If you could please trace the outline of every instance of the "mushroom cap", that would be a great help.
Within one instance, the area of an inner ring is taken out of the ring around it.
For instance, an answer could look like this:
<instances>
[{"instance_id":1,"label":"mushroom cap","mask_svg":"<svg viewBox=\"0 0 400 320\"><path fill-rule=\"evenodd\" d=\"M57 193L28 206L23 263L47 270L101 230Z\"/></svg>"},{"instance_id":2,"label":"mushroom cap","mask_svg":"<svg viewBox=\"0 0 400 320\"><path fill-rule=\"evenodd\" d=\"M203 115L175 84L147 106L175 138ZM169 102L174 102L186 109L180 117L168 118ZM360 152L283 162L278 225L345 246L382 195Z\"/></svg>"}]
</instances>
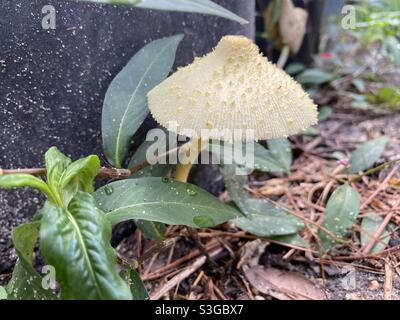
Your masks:
<instances>
[{"instance_id":1,"label":"mushroom cap","mask_svg":"<svg viewBox=\"0 0 400 320\"><path fill-rule=\"evenodd\" d=\"M290 49L293 54L297 54L299 51L303 42L306 31L307 22L308 18L308 14L306 10L294 6L292 0L282 0L281 5L280 18L279 22L280 32L283 44L288 45Z\"/></svg>"},{"instance_id":2,"label":"mushroom cap","mask_svg":"<svg viewBox=\"0 0 400 320\"><path fill-rule=\"evenodd\" d=\"M258 47L248 38L241 36L224 36L214 50L202 58L196 58L193 63L180 69L148 93L148 103L150 111L156 121L163 126L179 134L198 139L237 140L261 140L286 137L300 132L317 123L317 107L299 84L283 71L271 63L259 53ZM239 129L243 131L241 136L231 134L231 138L222 137L217 131L228 130ZM254 137L249 139L245 130L253 130ZM177 122L177 128L168 128L172 122ZM209 129L206 135L203 129Z\"/></svg>"}]
</instances>

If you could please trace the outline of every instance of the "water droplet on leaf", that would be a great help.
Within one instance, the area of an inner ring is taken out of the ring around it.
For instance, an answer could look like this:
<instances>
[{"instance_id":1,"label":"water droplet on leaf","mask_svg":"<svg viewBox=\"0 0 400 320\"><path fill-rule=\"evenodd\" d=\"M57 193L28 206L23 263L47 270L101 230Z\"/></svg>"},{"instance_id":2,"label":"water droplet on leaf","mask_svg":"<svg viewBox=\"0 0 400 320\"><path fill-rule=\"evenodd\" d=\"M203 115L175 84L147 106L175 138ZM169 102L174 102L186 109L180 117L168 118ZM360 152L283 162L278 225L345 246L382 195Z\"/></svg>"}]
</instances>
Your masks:
<instances>
[{"instance_id":1,"label":"water droplet on leaf","mask_svg":"<svg viewBox=\"0 0 400 320\"><path fill-rule=\"evenodd\" d=\"M162 180L163 183L169 183L170 181L171 180L167 177L163 177Z\"/></svg>"},{"instance_id":2,"label":"water droplet on leaf","mask_svg":"<svg viewBox=\"0 0 400 320\"><path fill-rule=\"evenodd\" d=\"M197 191L193 186L191 186L186 189L187 193L191 196L193 196L197 195L198 192Z\"/></svg>"},{"instance_id":3,"label":"water droplet on leaf","mask_svg":"<svg viewBox=\"0 0 400 320\"><path fill-rule=\"evenodd\" d=\"M107 196L108 195L112 195L114 191L113 187L108 185L108 186L105 187L104 190Z\"/></svg>"}]
</instances>

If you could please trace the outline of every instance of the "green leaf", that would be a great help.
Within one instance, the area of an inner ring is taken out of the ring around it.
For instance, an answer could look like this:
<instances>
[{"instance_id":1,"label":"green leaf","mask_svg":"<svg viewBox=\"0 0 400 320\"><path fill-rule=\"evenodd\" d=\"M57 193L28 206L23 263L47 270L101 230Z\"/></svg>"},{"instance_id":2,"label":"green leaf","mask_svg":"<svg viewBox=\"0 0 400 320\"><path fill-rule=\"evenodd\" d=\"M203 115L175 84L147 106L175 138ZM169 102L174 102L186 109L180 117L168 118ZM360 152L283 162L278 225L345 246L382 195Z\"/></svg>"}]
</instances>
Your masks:
<instances>
[{"instance_id":1,"label":"green leaf","mask_svg":"<svg viewBox=\"0 0 400 320\"><path fill-rule=\"evenodd\" d=\"M159 154L155 154L154 157L161 156L161 154L166 152L167 143L166 139L168 134L164 130L165 134L161 137L158 137L162 140L150 141L144 141L139 147L134 154L128 166L130 168L143 163L148 160L153 160L153 153L151 153L151 159L147 159L146 155L150 148L155 144L157 144L156 147L161 145L164 147L153 151L155 152L158 151ZM163 177L169 175L173 165L167 164L168 163L162 164L158 163L153 165L148 166L131 176L131 178L150 177Z\"/></svg>"},{"instance_id":2,"label":"green leaf","mask_svg":"<svg viewBox=\"0 0 400 320\"><path fill-rule=\"evenodd\" d=\"M96 176L100 168L100 160L98 156L92 155L85 158L76 161L69 165L65 171L62 177L61 186L62 189L68 188L71 184L76 185L76 189L85 192L89 193L93 192L93 183Z\"/></svg>"},{"instance_id":3,"label":"green leaf","mask_svg":"<svg viewBox=\"0 0 400 320\"><path fill-rule=\"evenodd\" d=\"M364 248L367 245L378 229L383 222L383 218L380 216L368 216L363 218L361 226L362 229L361 234L361 244ZM369 253L375 253L383 251L387 245L390 239L390 235L388 231L385 231L370 251Z\"/></svg>"},{"instance_id":4,"label":"green leaf","mask_svg":"<svg viewBox=\"0 0 400 320\"><path fill-rule=\"evenodd\" d=\"M352 80L352 83L357 90L361 93L364 93L366 90L366 85L364 80L356 78L357 79Z\"/></svg>"},{"instance_id":5,"label":"green leaf","mask_svg":"<svg viewBox=\"0 0 400 320\"><path fill-rule=\"evenodd\" d=\"M236 165L224 165L219 167L220 168L224 178L225 185L230 197L235 204L241 209L244 214L247 213L242 209L246 204L246 200L250 197L249 194L245 188L247 181L248 181L247 176L240 175L236 175Z\"/></svg>"},{"instance_id":6,"label":"green leaf","mask_svg":"<svg viewBox=\"0 0 400 320\"><path fill-rule=\"evenodd\" d=\"M116 271L116 253L110 244L111 232L111 227L103 212L97 209L91 195L79 191L69 204L68 209L64 209L47 202L43 210L40 237L41 251L46 260L55 267L57 274L57 280L60 284L61 290L61 298L66 299L82 299L86 300L109 299L132 299L129 288Z\"/></svg>"},{"instance_id":7,"label":"green leaf","mask_svg":"<svg viewBox=\"0 0 400 320\"><path fill-rule=\"evenodd\" d=\"M327 106L324 106L319 109L318 120L320 122L321 122L325 121L329 119L333 112L332 108Z\"/></svg>"},{"instance_id":8,"label":"green leaf","mask_svg":"<svg viewBox=\"0 0 400 320\"><path fill-rule=\"evenodd\" d=\"M244 166L251 171L255 169L265 172L278 173L290 173L290 168L292 160L291 146L287 139L276 139L268 142L271 150L267 150L262 144L251 142L253 143L243 144L241 148L227 142L218 143L214 141L207 146L209 152L210 152L220 160L219 164L235 165L242 168ZM246 162L238 163L246 160L248 152L254 153L254 165Z\"/></svg>"},{"instance_id":9,"label":"green leaf","mask_svg":"<svg viewBox=\"0 0 400 320\"><path fill-rule=\"evenodd\" d=\"M342 185L341 187L337 188L328 201L323 220L322 226L339 238L344 238L349 230L355 222L358 216L360 208L360 197L357 191L348 185ZM331 249L336 244L337 240L323 230L319 230L319 235L322 247L327 251Z\"/></svg>"},{"instance_id":10,"label":"green leaf","mask_svg":"<svg viewBox=\"0 0 400 320\"><path fill-rule=\"evenodd\" d=\"M138 129L148 114L147 99L147 93L167 77L174 63L176 51L179 44L183 38L183 34L174 36L154 41L147 45L138 52L114 79L107 90L103 107L102 120L102 125L103 145L108 161L116 167L120 168L127 154L131 138Z\"/></svg>"},{"instance_id":11,"label":"green leaf","mask_svg":"<svg viewBox=\"0 0 400 320\"><path fill-rule=\"evenodd\" d=\"M400 107L400 91L398 88L390 87L384 87L379 89L376 95L371 94L367 96L368 101L375 104L385 104L389 107L392 108L396 108Z\"/></svg>"},{"instance_id":12,"label":"green leaf","mask_svg":"<svg viewBox=\"0 0 400 320\"><path fill-rule=\"evenodd\" d=\"M351 168L351 173L357 173L361 171L365 170L369 168L380 159L389 141L389 137L384 136L377 139L372 140L365 143L358 147L353 153L350 160Z\"/></svg>"},{"instance_id":13,"label":"green leaf","mask_svg":"<svg viewBox=\"0 0 400 320\"><path fill-rule=\"evenodd\" d=\"M290 144L287 139L268 140L268 144L271 150L267 149L259 143L254 143L254 167L248 168L253 170L254 169L265 172L278 173L290 173L290 168L292 160L292 156ZM233 164L240 165L235 162L235 153L232 158L232 145L228 143L224 143L219 150L221 155L218 155L218 148L214 149L215 144L211 144L211 148L210 151L217 155L221 159L223 164ZM236 148L233 152L237 152ZM225 153L226 148L228 152ZM242 148L245 149L246 145Z\"/></svg>"},{"instance_id":14,"label":"green leaf","mask_svg":"<svg viewBox=\"0 0 400 320\"><path fill-rule=\"evenodd\" d=\"M125 280L128 284L130 288L133 299L134 300L149 300L150 298L142 280L141 280L140 276L137 271L133 270L126 270L128 271L124 271L122 275Z\"/></svg>"},{"instance_id":15,"label":"green leaf","mask_svg":"<svg viewBox=\"0 0 400 320\"><path fill-rule=\"evenodd\" d=\"M55 202L56 200L52 192L46 183L42 180L32 175L28 174L12 174L0 176L0 188L6 189L10 189L26 187L31 187L39 190L43 192L48 198L50 200Z\"/></svg>"},{"instance_id":16,"label":"green leaf","mask_svg":"<svg viewBox=\"0 0 400 320\"><path fill-rule=\"evenodd\" d=\"M164 240L165 238L164 233L165 235L166 228L164 224L157 222L140 220L136 220L136 224L143 232L146 237L152 240Z\"/></svg>"},{"instance_id":17,"label":"green leaf","mask_svg":"<svg viewBox=\"0 0 400 320\"><path fill-rule=\"evenodd\" d=\"M57 147L52 147L45 153L45 162L47 177L47 183L54 194L60 194L60 184L61 178L67 167L71 164L72 160L59 151Z\"/></svg>"},{"instance_id":18,"label":"green leaf","mask_svg":"<svg viewBox=\"0 0 400 320\"><path fill-rule=\"evenodd\" d=\"M44 289L41 277L34 268L32 263L33 257L33 250L39 234L40 222L38 221L21 225L14 229L12 233L12 239L18 256L18 260L13 272L12 277L7 287L9 295L8 299L17 300L53 300L57 298L51 290Z\"/></svg>"},{"instance_id":19,"label":"green leaf","mask_svg":"<svg viewBox=\"0 0 400 320\"><path fill-rule=\"evenodd\" d=\"M293 159L292 154L291 145L288 139L274 139L272 140L268 140L268 147L272 155L272 156L276 161L276 162L280 164L285 173L290 174L290 171Z\"/></svg>"},{"instance_id":20,"label":"green leaf","mask_svg":"<svg viewBox=\"0 0 400 320\"><path fill-rule=\"evenodd\" d=\"M302 84L309 85L321 85L325 83L333 81L336 77L335 75L324 71L320 69L308 69L299 74L296 79Z\"/></svg>"},{"instance_id":21,"label":"green leaf","mask_svg":"<svg viewBox=\"0 0 400 320\"><path fill-rule=\"evenodd\" d=\"M285 71L290 75L295 75L305 70L306 68L307 67L303 64L299 63L292 63L287 66Z\"/></svg>"},{"instance_id":22,"label":"green leaf","mask_svg":"<svg viewBox=\"0 0 400 320\"><path fill-rule=\"evenodd\" d=\"M320 135L321 131L319 128L315 127L310 127L308 128L304 131L302 133L303 135L316 136Z\"/></svg>"},{"instance_id":23,"label":"green leaf","mask_svg":"<svg viewBox=\"0 0 400 320\"><path fill-rule=\"evenodd\" d=\"M47 181L49 186L52 191L58 198L58 204L61 205L62 203L67 204L76 193L78 190L90 193L93 192L93 182L100 168L100 161L98 157L93 155L73 162L67 157L59 151L56 147L52 147L46 152L45 159L47 175Z\"/></svg>"},{"instance_id":24,"label":"green leaf","mask_svg":"<svg viewBox=\"0 0 400 320\"><path fill-rule=\"evenodd\" d=\"M76 161L69 165L63 174L60 183L60 188L63 195L63 203L68 204L70 200L74 197L77 192L80 191L91 193L94 191L93 186L94 181L100 168L100 159L96 156L93 155Z\"/></svg>"},{"instance_id":25,"label":"green leaf","mask_svg":"<svg viewBox=\"0 0 400 320\"><path fill-rule=\"evenodd\" d=\"M227 19L237 22L241 24L246 24L249 22L244 19L210 0L140 0L85 0L92 2L105 3L118 4L133 5L139 8L168 11L177 11L188 12L212 15L218 16Z\"/></svg>"},{"instance_id":26,"label":"green leaf","mask_svg":"<svg viewBox=\"0 0 400 320\"><path fill-rule=\"evenodd\" d=\"M299 236L299 234L292 234L290 235L285 235L281 236L269 237L268 239L283 243L285 243L299 247L303 248L307 248L310 246L309 245L304 239Z\"/></svg>"},{"instance_id":27,"label":"green leaf","mask_svg":"<svg viewBox=\"0 0 400 320\"><path fill-rule=\"evenodd\" d=\"M192 227L204 227L197 225L198 219L205 217L215 226L240 216L240 212L229 206L224 204L212 195L196 186L166 178L141 178L114 182L98 190L94 194L99 207L105 212L112 225L114 225L120 222L133 219L140 219L148 221L154 221L174 225L184 225Z\"/></svg>"},{"instance_id":28,"label":"green leaf","mask_svg":"<svg viewBox=\"0 0 400 320\"><path fill-rule=\"evenodd\" d=\"M244 188L247 181L247 176L237 176L235 173L235 165L224 165L221 169L224 176L225 184L231 198L245 215L245 217L241 217L233 221L238 227L249 232L259 236L266 237L295 234L304 227L302 221L292 215L268 202L258 199L251 198L249 194Z\"/></svg>"},{"instance_id":29,"label":"green leaf","mask_svg":"<svg viewBox=\"0 0 400 320\"><path fill-rule=\"evenodd\" d=\"M258 199L254 199L248 198L241 206L241 208L246 215L245 217L234 220L235 225L241 229L261 237L269 237L295 234L305 227L301 220L268 202Z\"/></svg>"},{"instance_id":30,"label":"green leaf","mask_svg":"<svg viewBox=\"0 0 400 320\"><path fill-rule=\"evenodd\" d=\"M167 132L163 131L165 135L160 136L157 141L144 141L139 147L136 151L131 160L128 167L132 168L137 165L141 164L148 160L146 155L149 150L155 143L159 146L163 146L158 150L153 150L158 152L160 154L150 155L156 157L161 155L161 154L166 152L167 144ZM143 232L146 237L153 240L163 240L165 231L165 225L161 223L149 221L136 220L136 224ZM129 178L154 177L163 177L168 176L172 168L172 165L166 164L154 164L156 165L147 166L134 174Z\"/></svg>"},{"instance_id":31,"label":"green leaf","mask_svg":"<svg viewBox=\"0 0 400 320\"><path fill-rule=\"evenodd\" d=\"M0 300L6 300L8 296L6 289L4 287L0 286Z\"/></svg>"},{"instance_id":32,"label":"green leaf","mask_svg":"<svg viewBox=\"0 0 400 320\"><path fill-rule=\"evenodd\" d=\"M258 143L254 143L254 159L255 169L264 172L278 173L282 173L286 172L286 169L284 165L277 160L270 150L267 150L265 147Z\"/></svg>"}]
</instances>

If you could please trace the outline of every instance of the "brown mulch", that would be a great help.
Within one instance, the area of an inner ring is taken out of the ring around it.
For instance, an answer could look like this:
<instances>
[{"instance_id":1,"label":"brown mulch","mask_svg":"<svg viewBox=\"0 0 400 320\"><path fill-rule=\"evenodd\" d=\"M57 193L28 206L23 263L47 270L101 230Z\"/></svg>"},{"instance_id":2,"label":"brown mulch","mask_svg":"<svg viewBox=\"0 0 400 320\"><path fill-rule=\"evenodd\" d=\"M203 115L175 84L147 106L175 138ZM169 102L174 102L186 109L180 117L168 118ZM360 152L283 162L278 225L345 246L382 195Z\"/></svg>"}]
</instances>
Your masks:
<instances>
[{"instance_id":1,"label":"brown mulch","mask_svg":"<svg viewBox=\"0 0 400 320\"><path fill-rule=\"evenodd\" d=\"M361 195L362 208L360 218L370 214L377 214L382 216L386 225L390 222L391 240L385 250L376 254L370 254L360 245L359 236L361 229L359 221L353 228L349 237L351 243L338 246L328 254L322 256L317 252L270 241L263 241L226 223L216 229L204 229L199 232L199 238L212 260L208 260L197 247L185 228L171 226L168 230L169 246L145 261L140 267L140 272L153 299L255 299L259 300L270 299L400 299L400 285L400 196L400 172L397 167L391 166L351 184ZM381 162L400 158L400 114L380 115L365 113L337 105L331 118L319 125L322 134L315 136L297 136L292 138L295 160L290 177L278 176L272 177L256 172L249 180L248 190L256 197L269 199L289 207L300 216L317 222L323 213L327 200L342 179L349 178L340 174L340 166L331 154L339 151L348 156L359 144L387 134L391 139ZM123 241L118 248L121 254L128 257L142 256L154 243L144 239L139 229L135 234ZM304 232L302 237L307 238L314 236ZM251 279L258 279L252 284ZM266 284L260 287L259 283Z\"/></svg>"}]
</instances>

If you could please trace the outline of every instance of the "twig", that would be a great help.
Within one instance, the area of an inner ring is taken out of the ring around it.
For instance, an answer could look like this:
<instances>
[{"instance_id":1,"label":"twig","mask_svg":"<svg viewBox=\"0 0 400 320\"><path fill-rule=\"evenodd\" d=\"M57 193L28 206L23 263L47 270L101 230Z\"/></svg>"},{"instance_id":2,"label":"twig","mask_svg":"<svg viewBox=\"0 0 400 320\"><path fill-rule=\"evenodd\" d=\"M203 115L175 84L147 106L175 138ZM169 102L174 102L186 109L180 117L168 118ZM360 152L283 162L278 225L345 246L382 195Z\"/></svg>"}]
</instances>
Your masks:
<instances>
[{"instance_id":1,"label":"twig","mask_svg":"<svg viewBox=\"0 0 400 320\"><path fill-rule=\"evenodd\" d=\"M393 211L386 215L386 216L379 227L378 228L373 236L374 237L371 237L366 246L363 248L362 253L363 254L368 254L374 246L376 242L380 240L381 235L392 218L394 214L394 211Z\"/></svg>"},{"instance_id":2,"label":"twig","mask_svg":"<svg viewBox=\"0 0 400 320\"><path fill-rule=\"evenodd\" d=\"M164 249L174 244L175 239L167 239L163 241L161 241L157 243L149 249L140 257L138 259L139 264L143 263L146 260L151 257L152 257L160 252Z\"/></svg>"},{"instance_id":3,"label":"twig","mask_svg":"<svg viewBox=\"0 0 400 320\"><path fill-rule=\"evenodd\" d=\"M383 189L396 172L399 170L400 166L400 164L397 164L391 171L387 176L380 184L378 187L368 199L361 205L360 210L361 211L368 207L368 206L373 200Z\"/></svg>"},{"instance_id":4,"label":"twig","mask_svg":"<svg viewBox=\"0 0 400 320\"><path fill-rule=\"evenodd\" d=\"M208 252L203 245L199 237L198 232L197 230L189 227L186 228L190 236L193 240L195 243L195 245L200 251L207 259L207 260L212 266L216 267L217 265L215 261L213 261Z\"/></svg>"},{"instance_id":5,"label":"twig","mask_svg":"<svg viewBox=\"0 0 400 320\"><path fill-rule=\"evenodd\" d=\"M392 300L393 280L393 269L388 259L386 259L385 262L385 273L384 292L384 300Z\"/></svg>"},{"instance_id":6,"label":"twig","mask_svg":"<svg viewBox=\"0 0 400 320\"><path fill-rule=\"evenodd\" d=\"M203 266L207 259L204 255L195 260L192 264L187 267L181 272L155 291L155 292L151 294L151 300L160 300L163 296L177 285L196 271L202 266ZM214 258L215 257L222 252L223 248L218 248L210 253L210 256Z\"/></svg>"},{"instance_id":7,"label":"twig","mask_svg":"<svg viewBox=\"0 0 400 320\"><path fill-rule=\"evenodd\" d=\"M153 274L146 275L142 277L142 280L146 281L150 280L154 280L160 278L169 273L171 269L176 269L179 265L200 255L201 253L199 249L191 251L189 254L176 260L171 263L170 264L160 268L152 273ZM210 242L210 243L206 245L206 249L209 251L214 249L220 247L220 244L216 241L214 242Z\"/></svg>"},{"instance_id":8,"label":"twig","mask_svg":"<svg viewBox=\"0 0 400 320\"><path fill-rule=\"evenodd\" d=\"M365 172L350 179L350 183L356 182L363 178L363 177L371 175L377 172L379 172L385 168L394 164L398 162L400 162L400 159L395 159L382 164Z\"/></svg>"},{"instance_id":9,"label":"twig","mask_svg":"<svg viewBox=\"0 0 400 320\"><path fill-rule=\"evenodd\" d=\"M115 179L124 179L128 178L135 173L150 165L151 164L147 161L136 165L129 169L125 169L102 167L100 169L97 176ZM0 175L21 174L29 174L42 176L46 174L46 168L32 168L10 169L0 169ZM187 144L187 143L172 149L151 160L150 162L157 162L165 158L166 156L171 155L177 152Z\"/></svg>"}]
</instances>

